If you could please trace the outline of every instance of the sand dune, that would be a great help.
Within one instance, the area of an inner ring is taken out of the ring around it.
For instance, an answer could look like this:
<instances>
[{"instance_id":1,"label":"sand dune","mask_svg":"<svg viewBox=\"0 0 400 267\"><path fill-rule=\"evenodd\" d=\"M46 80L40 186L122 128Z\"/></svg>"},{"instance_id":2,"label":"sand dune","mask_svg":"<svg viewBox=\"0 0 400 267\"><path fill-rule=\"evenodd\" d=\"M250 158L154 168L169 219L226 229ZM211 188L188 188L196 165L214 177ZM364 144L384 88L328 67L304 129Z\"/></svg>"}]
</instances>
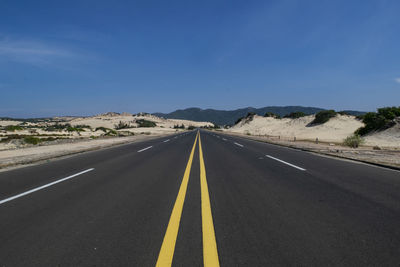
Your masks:
<instances>
[{"instance_id":1,"label":"sand dune","mask_svg":"<svg viewBox=\"0 0 400 267\"><path fill-rule=\"evenodd\" d=\"M348 136L352 134L359 128L365 125L353 116L345 115L338 115L327 122L319 125L309 126L316 116L313 115L307 116L296 119L282 118L284 119L278 119L270 117L263 117L255 115L253 120L245 119L240 122L231 128L226 130L236 133L277 137L290 140L291 139L315 141L317 137L319 141L324 142L341 143ZM384 147L400 147L400 127L397 126L382 132L374 133L365 137L365 145L372 146L378 145Z\"/></svg>"}]
</instances>

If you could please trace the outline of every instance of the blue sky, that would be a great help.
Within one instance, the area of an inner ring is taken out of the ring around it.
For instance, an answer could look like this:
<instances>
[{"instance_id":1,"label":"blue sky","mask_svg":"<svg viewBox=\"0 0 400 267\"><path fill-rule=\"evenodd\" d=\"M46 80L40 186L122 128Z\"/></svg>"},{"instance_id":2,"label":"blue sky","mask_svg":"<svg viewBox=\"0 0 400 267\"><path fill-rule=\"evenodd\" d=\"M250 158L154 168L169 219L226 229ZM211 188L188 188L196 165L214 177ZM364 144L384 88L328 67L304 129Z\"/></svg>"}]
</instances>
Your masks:
<instances>
[{"instance_id":1,"label":"blue sky","mask_svg":"<svg viewBox=\"0 0 400 267\"><path fill-rule=\"evenodd\" d=\"M0 6L0 116L27 117L62 115L90 115L109 111L126 112L166 112L193 106L204 108L233 109L250 106L289 105L314 106L333 109L374 110L378 107L400 105L400 1L281 0L277 1L88 1L42 1L2 0Z\"/></svg>"}]
</instances>

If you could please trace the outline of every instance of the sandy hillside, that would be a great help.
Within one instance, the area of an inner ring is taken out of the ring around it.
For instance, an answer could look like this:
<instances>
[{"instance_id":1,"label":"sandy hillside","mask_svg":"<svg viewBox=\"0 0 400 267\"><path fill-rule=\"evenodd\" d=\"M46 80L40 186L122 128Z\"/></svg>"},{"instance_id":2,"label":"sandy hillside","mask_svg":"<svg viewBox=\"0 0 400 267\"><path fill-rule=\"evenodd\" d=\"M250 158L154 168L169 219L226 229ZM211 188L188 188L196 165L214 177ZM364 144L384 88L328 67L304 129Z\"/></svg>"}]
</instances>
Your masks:
<instances>
[{"instance_id":1,"label":"sandy hillside","mask_svg":"<svg viewBox=\"0 0 400 267\"><path fill-rule=\"evenodd\" d=\"M228 131L230 131L244 134L259 135L281 136L281 138L295 138L299 140L315 140L317 137L320 141L335 142L340 142L345 138L353 133L354 131L363 126L363 123L353 117L354 116L340 115L331 119L324 124L312 126L307 126L312 122L315 117L314 115L307 116L296 119L282 118L284 119L278 119L270 117L263 117L255 115L252 121L243 120Z\"/></svg>"},{"instance_id":2,"label":"sandy hillside","mask_svg":"<svg viewBox=\"0 0 400 267\"><path fill-rule=\"evenodd\" d=\"M79 140L116 137L121 137L135 135L162 135L184 130L191 126L197 127L206 126L211 126L214 124L207 122L199 122L183 120L164 119L148 114L142 113L134 115L127 113L120 113L109 112L104 114L88 117L58 117L47 119L35 119L27 121L7 120L0 120L0 150L6 150L30 147L33 145L46 145L63 143L64 141ZM150 122L155 123L154 127L147 127ZM124 127L117 127L121 122ZM183 124L185 129L181 128ZM143 125L145 121L147 125ZM179 125L179 128L174 127Z\"/></svg>"},{"instance_id":3,"label":"sandy hillside","mask_svg":"<svg viewBox=\"0 0 400 267\"><path fill-rule=\"evenodd\" d=\"M373 146L378 145L376 146L387 147L400 147L400 118L396 118L396 125L390 128L383 131L377 132L372 133L366 136L365 135L366 144Z\"/></svg>"},{"instance_id":4,"label":"sandy hillside","mask_svg":"<svg viewBox=\"0 0 400 267\"><path fill-rule=\"evenodd\" d=\"M88 125L92 127L92 128L103 127L114 129L116 125L122 122L128 124L129 128L123 129L131 132L143 132L143 131L152 133L167 132L176 131L173 126L177 125L181 126L183 124L187 128L190 126L198 127L205 126L212 126L213 124L209 122L200 122L184 120L168 119L161 118L150 114L138 114L134 115L127 113L117 114L119 113L110 113L112 112L100 115L91 117L75 118L69 121L70 124L74 126L79 125ZM147 120L156 123L156 127L139 127L137 120Z\"/></svg>"},{"instance_id":5,"label":"sandy hillside","mask_svg":"<svg viewBox=\"0 0 400 267\"><path fill-rule=\"evenodd\" d=\"M278 137L284 139L293 140L295 136L297 140L306 140L315 141L317 137L319 141L326 142L341 143L348 136L352 134L359 128L365 125L353 116L338 114L336 117L332 118L327 122L323 124L312 126L308 125L315 119L314 115L307 116L296 119L285 118L279 119L268 117L254 116L253 120L245 119L226 131L244 134ZM364 137L365 145L369 146L392 147L400 147L400 121L395 126L383 131L372 133Z\"/></svg>"}]
</instances>

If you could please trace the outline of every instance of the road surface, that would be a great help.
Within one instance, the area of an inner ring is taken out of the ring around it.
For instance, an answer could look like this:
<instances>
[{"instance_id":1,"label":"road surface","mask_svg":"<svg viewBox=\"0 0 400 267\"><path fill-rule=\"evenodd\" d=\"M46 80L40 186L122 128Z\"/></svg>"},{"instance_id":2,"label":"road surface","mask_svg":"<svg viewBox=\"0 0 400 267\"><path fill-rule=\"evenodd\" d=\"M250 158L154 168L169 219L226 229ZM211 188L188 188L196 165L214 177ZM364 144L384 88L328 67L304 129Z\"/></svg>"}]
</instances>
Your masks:
<instances>
[{"instance_id":1,"label":"road surface","mask_svg":"<svg viewBox=\"0 0 400 267\"><path fill-rule=\"evenodd\" d=\"M398 266L400 262L400 172L369 165L323 157L310 153L206 131L193 131L166 137L85 153L64 159L0 173L0 266L156 266L293 266Z\"/></svg>"}]
</instances>

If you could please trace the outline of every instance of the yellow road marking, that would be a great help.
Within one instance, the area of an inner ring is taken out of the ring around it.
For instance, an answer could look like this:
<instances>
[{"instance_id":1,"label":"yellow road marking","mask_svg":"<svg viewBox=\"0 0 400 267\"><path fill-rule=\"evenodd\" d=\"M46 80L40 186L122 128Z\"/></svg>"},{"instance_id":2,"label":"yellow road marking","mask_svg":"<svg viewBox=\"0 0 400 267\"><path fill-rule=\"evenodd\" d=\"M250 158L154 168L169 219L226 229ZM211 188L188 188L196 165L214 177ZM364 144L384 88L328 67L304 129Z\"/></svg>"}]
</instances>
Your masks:
<instances>
[{"instance_id":1,"label":"yellow road marking","mask_svg":"<svg viewBox=\"0 0 400 267\"><path fill-rule=\"evenodd\" d=\"M177 198L174 205L168 225L164 238L160 251L156 265L158 267L171 266L173 258L180 222L182 212L186 193L190 174L193 158L194 153L199 133L197 133L190 155L184 174Z\"/></svg>"},{"instance_id":2,"label":"yellow road marking","mask_svg":"<svg viewBox=\"0 0 400 267\"><path fill-rule=\"evenodd\" d=\"M216 241L214 228L212 216L211 207L207 182L206 173L201 143L201 138L199 133L199 147L200 169L201 195L202 226L203 242L203 262L205 267L215 267L219 266L219 261Z\"/></svg>"}]
</instances>

